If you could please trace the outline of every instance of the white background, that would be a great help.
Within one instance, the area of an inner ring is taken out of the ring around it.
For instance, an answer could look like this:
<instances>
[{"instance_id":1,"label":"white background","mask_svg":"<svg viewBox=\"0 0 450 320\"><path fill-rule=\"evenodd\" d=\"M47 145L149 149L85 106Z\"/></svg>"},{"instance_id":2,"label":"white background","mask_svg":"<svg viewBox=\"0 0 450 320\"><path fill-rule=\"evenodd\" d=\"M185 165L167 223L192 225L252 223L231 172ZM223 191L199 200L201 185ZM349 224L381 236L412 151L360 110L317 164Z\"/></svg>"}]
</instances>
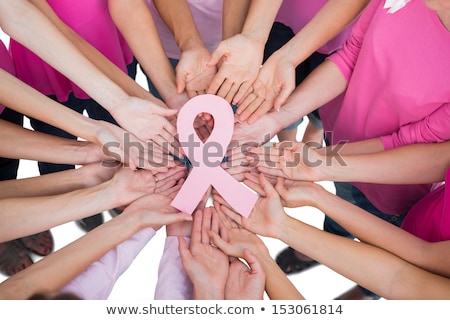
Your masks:
<instances>
[{"instance_id":1,"label":"white background","mask_svg":"<svg viewBox=\"0 0 450 320\"><path fill-rule=\"evenodd\" d=\"M165 231L163 227L137 257L131 266L121 277L117 282L109 298L111 300L152 300L157 279L157 273L165 237ZM333 299L355 284L324 266L320 265L310 270L289 277L307 299ZM55 250L59 249L84 234L73 221L51 229L55 242ZM288 210L288 213L321 229L324 215L314 208L305 207L300 209ZM18 178L30 177L39 175L36 162L21 159ZM269 249L273 258L286 246L278 240L263 238ZM142 73L138 72L137 82L147 89L146 81ZM321 183L329 190L333 192L334 188L330 181ZM9 40L7 36L0 30L0 36L6 46ZM299 128L298 138L301 139L307 120ZM111 218L108 214L104 213L105 221ZM29 128L29 122L25 118L25 126ZM0 282L7 278L0 275ZM33 256L36 262L41 257Z\"/></svg>"}]
</instances>

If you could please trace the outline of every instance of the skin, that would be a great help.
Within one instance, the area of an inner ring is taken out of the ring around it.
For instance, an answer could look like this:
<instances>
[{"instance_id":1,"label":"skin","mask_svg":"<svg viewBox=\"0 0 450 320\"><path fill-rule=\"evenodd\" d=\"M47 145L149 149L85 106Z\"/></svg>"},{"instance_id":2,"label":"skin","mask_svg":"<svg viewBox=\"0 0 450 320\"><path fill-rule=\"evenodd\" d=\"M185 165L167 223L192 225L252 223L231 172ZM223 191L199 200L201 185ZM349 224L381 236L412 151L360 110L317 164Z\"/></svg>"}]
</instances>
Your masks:
<instances>
[{"instance_id":1,"label":"skin","mask_svg":"<svg viewBox=\"0 0 450 320\"><path fill-rule=\"evenodd\" d=\"M7 299L24 300L37 293L53 293L58 291L92 264L113 248L144 228L152 228L157 230L164 225L191 219L191 215L181 214L169 206L170 202L174 195L173 191L166 195L158 194L144 196L127 207L122 214L99 226L80 238L9 278L0 284L0 299ZM67 264L67 261L77 261L77 263Z\"/></svg>"},{"instance_id":2,"label":"skin","mask_svg":"<svg viewBox=\"0 0 450 320\"><path fill-rule=\"evenodd\" d=\"M393 253L390 248L383 244L384 239L378 239L376 245L356 241L328 233L306 224L287 215L284 211L280 196L275 188L260 174L260 184L265 196L259 200L250 216L246 219L222 204L223 212L243 227L255 233L279 239L293 248L326 265L344 276L387 299L449 299L450 282L449 278L427 270L406 259ZM323 203L327 202L326 207L317 206L329 215L332 210L348 213L352 205L331 194L332 201L327 197L325 202L320 194L317 198ZM356 231L355 236L364 240L366 236L375 234L376 227L372 223L370 230L364 230L364 234ZM375 236L382 235L392 241L394 235L386 228L382 233L379 228ZM312 199L314 192L307 191L303 198L307 204L314 203ZM399 246L405 245L403 240L395 239ZM440 256L449 249L442 248L438 251ZM443 268L439 263L431 267L435 269ZM354 209L361 214L361 209L355 207ZM346 223L342 223L345 228L349 227Z\"/></svg>"}]
</instances>

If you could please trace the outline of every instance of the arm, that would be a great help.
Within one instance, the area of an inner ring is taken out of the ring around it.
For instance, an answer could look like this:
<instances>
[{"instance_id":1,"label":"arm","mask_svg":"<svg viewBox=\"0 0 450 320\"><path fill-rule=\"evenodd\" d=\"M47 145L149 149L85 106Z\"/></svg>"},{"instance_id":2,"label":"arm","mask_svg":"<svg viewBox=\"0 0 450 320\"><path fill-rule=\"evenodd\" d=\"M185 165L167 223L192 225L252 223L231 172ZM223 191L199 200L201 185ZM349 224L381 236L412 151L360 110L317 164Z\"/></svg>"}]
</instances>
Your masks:
<instances>
[{"instance_id":1,"label":"arm","mask_svg":"<svg viewBox=\"0 0 450 320\"><path fill-rule=\"evenodd\" d=\"M224 40L229 38L237 34L241 33L246 18L248 13L251 2L251 0L243 0L239 1L229 0L223 0L223 9L222 32L222 39Z\"/></svg>"},{"instance_id":2,"label":"arm","mask_svg":"<svg viewBox=\"0 0 450 320\"><path fill-rule=\"evenodd\" d=\"M211 232L212 242L228 255L234 257L246 258L245 251L251 252L257 259L265 275L265 290L270 299L275 300L291 300L304 299L303 297L270 255L269 251L261 239L255 234L247 230L242 228L224 214L216 202L217 209L221 222L221 234Z\"/></svg>"},{"instance_id":3,"label":"arm","mask_svg":"<svg viewBox=\"0 0 450 320\"><path fill-rule=\"evenodd\" d=\"M2 142L0 146L0 155L7 158L24 159L48 162L57 163L81 165L96 162L100 162L109 159L101 152L101 148L91 142L81 141L75 141L70 139L66 139L30 130L0 119L0 139Z\"/></svg>"},{"instance_id":4,"label":"arm","mask_svg":"<svg viewBox=\"0 0 450 320\"><path fill-rule=\"evenodd\" d=\"M177 100L177 90L175 82L175 73L163 48L151 14L144 0L135 1L123 0L118 1L108 1L109 11L115 23L129 45L140 64L152 80L164 101L171 107L181 108L182 104L174 106L170 104L170 101Z\"/></svg>"},{"instance_id":5,"label":"arm","mask_svg":"<svg viewBox=\"0 0 450 320\"><path fill-rule=\"evenodd\" d=\"M0 206L4 209L1 213L0 241L6 241L37 232L71 221L77 220L112 208L124 206L145 195L166 190L176 184L175 180L168 184L163 180L156 180L150 171L144 170L138 170L134 171L128 168L121 168L112 179L96 186L53 196L10 198L0 200ZM19 224L20 228L12 227Z\"/></svg>"},{"instance_id":6,"label":"arm","mask_svg":"<svg viewBox=\"0 0 450 320\"><path fill-rule=\"evenodd\" d=\"M59 290L109 251L144 228L158 229L163 225L190 219L191 217L183 214L175 213L169 206L171 198L158 195L151 195L140 199L125 209L123 213L98 227L65 247L48 256L0 284L0 298L5 299L12 299L21 300L26 299L33 294L43 292L55 292ZM67 264L67 261L76 261L76 263Z\"/></svg>"},{"instance_id":7,"label":"arm","mask_svg":"<svg viewBox=\"0 0 450 320\"><path fill-rule=\"evenodd\" d=\"M211 59L211 54L207 48L199 32L193 17L189 6L186 0L153 0L154 4L163 20L174 36L177 45L181 52L181 57L176 69L176 76L177 92L180 93L186 89L188 96L191 97L204 93L216 71L215 66L207 66L206 63Z\"/></svg>"},{"instance_id":8,"label":"arm","mask_svg":"<svg viewBox=\"0 0 450 320\"><path fill-rule=\"evenodd\" d=\"M221 64L219 70L208 88L207 93L216 94L224 98L229 102L235 104L240 101L250 88L257 76L263 60L263 55L264 47L274 20L282 1L252 0L241 33L234 36L221 42L215 51L213 52L211 60L208 64L210 66Z\"/></svg>"},{"instance_id":9,"label":"arm","mask_svg":"<svg viewBox=\"0 0 450 320\"><path fill-rule=\"evenodd\" d=\"M224 212L243 227L259 234L279 239L298 251L326 265L344 276L387 299L448 299L449 295L450 279L443 277L420 268L382 248L324 232L291 217L285 213L279 197L276 191L261 174L260 181L265 193L266 197L260 199L248 220L242 217L225 206L222 206ZM373 263L374 259L378 263Z\"/></svg>"},{"instance_id":10,"label":"arm","mask_svg":"<svg viewBox=\"0 0 450 320\"><path fill-rule=\"evenodd\" d=\"M166 135L172 137L176 134L176 130L165 117L174 115L176 111L161 107L149 101L130 96L119 86L103 73L79 50L75 44L65 37L58 27L49 20L46 15L27 1L21 0L12 2L1 0L0 5L0 23L4 31L17 41L25 46L66 76L79 86L94 99L108 110L121 126L130 132L134 133L145 141L154 140L161 146L161 136ZM170 144L172 139L167 140L162 138ZM151 132L148 128L152 128Z\"/></svg>"},{"instance_id":11,"label":"arm","mask_svg":"<svg viewBox=\"0 0 450 320\"><path fill-rule=\"evenodd\" d=\"M323 153L302 143L290 143L289 148L284 149L283 145L288 146L288 143L283 143L271 148L262 147L250 149L252 157L248 158L255 164L260 172L268 175L281 177L293 180L318 181L359 182L390 184L418 184L439 182L444 180L447 169L450 165L450 141L440 143L422 143L409 145L384 151L365 154L346 154L347 149L352 148L352 144L361 144L361 142L351 143L344 145L334 146L334 152L327 148Z\"/></svg>"},{"instance_id":12,"label":"arm","mask_svg":"<svg viewBox=\"0 0 450 320\"><path fill-rule=\"evenodd\" d=\"M254 93L258 96L264 98L264 103L258 105L251 100L252 96L240 103L236 114L241 115L240 121L245 121L252 115L251 111L256 112L253 121L270 110L273 106L275 110L279 110L284 103L295 88L295 68L299 65L314 52L334 37L346 27L363 9L369 1L365 0L354 1L350 0L329 0L321 9L310 21L307 25L303 28L287 43L281 48L269 57L263 65L253 86ZM242 114L248 107L249 109L246 113Z\"/></svg>"}]
</instances>

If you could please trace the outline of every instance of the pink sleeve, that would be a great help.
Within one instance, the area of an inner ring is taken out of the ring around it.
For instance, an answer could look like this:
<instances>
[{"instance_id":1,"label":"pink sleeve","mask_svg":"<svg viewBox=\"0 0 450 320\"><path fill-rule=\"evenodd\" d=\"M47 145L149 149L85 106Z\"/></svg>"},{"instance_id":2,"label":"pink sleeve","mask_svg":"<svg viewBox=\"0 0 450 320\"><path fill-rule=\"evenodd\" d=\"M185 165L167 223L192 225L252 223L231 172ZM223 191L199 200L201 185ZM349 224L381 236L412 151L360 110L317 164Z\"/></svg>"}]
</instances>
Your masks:
<instances>
[{"instance_id":1,"label":"pink sleeve","mask_svg":"<svg viewBox=\"0 0 450 320\"><path fill-rule=\"evenodd\" d=\"M63 288L59 292L69 292L74 294L84 300L106 300L109 296L117 280L131 264L139 253L152 238L155 234L155 230L150 228L142 230L107 253L100 259L95 262L82 273Z\"/></svg>"},{"instance_id":2,"label":"pink sleeve","mask_svg":"<svg viewBox=\"0 0 450 320\"><path fill-rule=\"evenodd\" d=\"M178 248L178 238L175 236L166 236L164 251L160 262L158 274L158 279L155 290L155 300L192 300L193 296L193 287L191 282L182 265L181 258ZM185 238L190 244L190 238Z\"/></svg>"},{"instance_id":3,"label":"pink sleeve","mask_svg":"<svg viewBox=\"0 0 450 320\"><path fill-rule=\"evenodd\" d=\"M446 103L429 115L420 121L402 126L398 131L390 135L383 136L381 137L385 150L394 148L405 145L417 143L427 143L442 142L450 140L450 103Z\"/></svg>"},{"instance_id":4,"label":"pink sleeve","mask_svg":"<svg viewBox=\"0 0 450 320\"><path fill-rule=\"evenodd\" d=\"M355 65L360 53L361 47L367 30L371 23L374 14L380 5L380 0L376 1L371 1L364 10L354 24L347 41L345 41L341 49L327 58L336 64L348 83L349 82Z\"/></svg>"}]
</instances>

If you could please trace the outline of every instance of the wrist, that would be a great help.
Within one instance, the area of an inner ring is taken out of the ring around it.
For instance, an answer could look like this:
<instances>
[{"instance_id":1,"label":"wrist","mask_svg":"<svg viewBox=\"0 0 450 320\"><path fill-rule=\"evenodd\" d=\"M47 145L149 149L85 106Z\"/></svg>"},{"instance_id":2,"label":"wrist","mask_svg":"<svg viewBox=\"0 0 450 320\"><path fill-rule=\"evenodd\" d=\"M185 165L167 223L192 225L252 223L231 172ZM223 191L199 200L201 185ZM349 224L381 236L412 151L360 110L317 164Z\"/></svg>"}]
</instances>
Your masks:
<instances>
[{"instance_id":1,"label":"wrist","mask_svg":"<svg viewBox=\"0 0 450 320\"><path fill-rule=\"evenodd\" d=\"M224 300L225 298L225 283L221 286L214 286L212 285L212 281L205 283L194 283L194 299L197 300Z\"/></svg>"}]
</instances>

